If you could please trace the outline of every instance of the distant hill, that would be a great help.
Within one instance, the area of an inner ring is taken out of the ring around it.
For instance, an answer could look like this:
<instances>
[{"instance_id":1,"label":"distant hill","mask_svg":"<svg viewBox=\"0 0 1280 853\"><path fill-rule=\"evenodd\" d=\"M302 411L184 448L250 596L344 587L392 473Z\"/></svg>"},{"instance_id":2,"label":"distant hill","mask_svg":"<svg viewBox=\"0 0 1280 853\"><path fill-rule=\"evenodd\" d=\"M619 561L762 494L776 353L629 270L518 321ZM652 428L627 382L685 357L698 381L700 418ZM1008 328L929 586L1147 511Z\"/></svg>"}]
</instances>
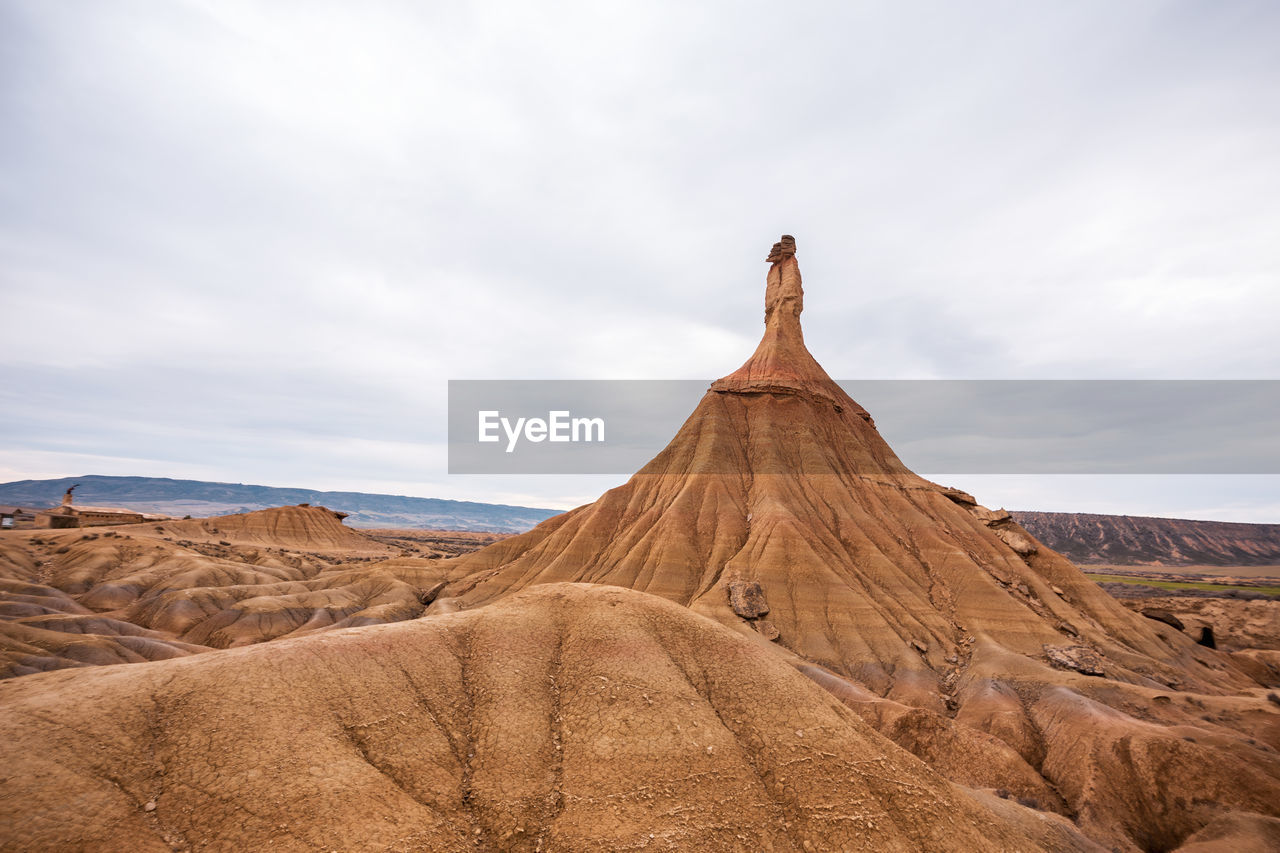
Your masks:
<instances>
[{"instance_id":1,"label":"distant hill","mask_svg":"<svg viewBox=\"0 0 1280 853\"><path fill-rule=\"evenodd\" d=\"M26 480L0 484L0 503L40 509L58 504L69 485L80 484L75 493L76 502L86 505L110 505L172 515L196 517L246 512L278 506L311 503L348 513L347 524L354 527L427 528L497 532L523 532L560 512L556 510L431 498L273 487L163 478L88 475L80 477L40 480Z\"/></svg>"},{"instance_id":2,"label":"distant hill","mask_svg":"<svg viewBox=\"0 0 1280 853\"><path fill-rule=\"evenodd\" d=\"M159 478L87 475L79 477L0 483L0 504L39 508L57 505L67 487L77 483L76 503L125 507L180 517L230 514L303 503L318 504L350 514L345 523L353 527L440 529L510 533L523 532L560 512L550 509L429 498ZM1280 524L1254 524L1098 514L1012 511L1013 518L1044 544L1080 565L1231 566L1280 565Z\"/></svg>"},{"instance_id":3,"label":"distant hill","mask_svg":"<svg viewBox=\"0 0 1280 853\"><path fill-rule=\"evenodd\" d=\"M1081 565L1235 566L1280 565L1280 524L1256 524L1078 513L1011 511L1013 518L1045 545Z\"/></svg>"}]
</instances>

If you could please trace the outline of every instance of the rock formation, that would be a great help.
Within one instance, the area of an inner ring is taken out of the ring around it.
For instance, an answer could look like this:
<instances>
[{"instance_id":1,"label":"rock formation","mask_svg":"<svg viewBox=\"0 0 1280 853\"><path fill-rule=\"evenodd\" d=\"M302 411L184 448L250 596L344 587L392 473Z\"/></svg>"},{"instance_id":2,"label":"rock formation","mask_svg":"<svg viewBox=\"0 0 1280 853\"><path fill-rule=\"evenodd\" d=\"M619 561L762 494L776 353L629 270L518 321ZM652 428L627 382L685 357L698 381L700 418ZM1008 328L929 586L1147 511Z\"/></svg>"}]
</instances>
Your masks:
<instances>
[{"instance_id":1,"label":"rock formation","mask_svg":"<svg viewBox=\"0 0 1280 853\"><path fill-rule=\"evenodd\" d=\"M782 235L779 242L773 244L770 252L765 261L771 263L775 263L796 255L796 245L794 237L790 235Z\"/></svg>"},{"instance_id":2,"label":"rock formation","mask_svg":"<svg viewBox=\"0 0 1280 853\"><path fill-rule=\"evenodd\" d=\"M1221 670L1192 643L1166 635L1107 596L1065 559L1041 547L1004 512L987 510L963 492L938 486L908 471L879 434L868 414L833 382L806 349L799 319L804 297L793 241L777 251L767 277L766 332L754 355L735 372L715 382L668 447L625 484L593 503L550 520L531 531L451 562L452 583L444 592L471 607L541 582L582 581L627 586L667 597L726 624L747 630L730 605L729 585L737 581L759 584L784 646L807 660L911 703L942 709L953 659L1009 651L1048 664L1043 647L1086 643L1107 659L1120 680L1159 688L1174 683L1229 687L1245 682Z\"/></svg>"},{"instance_id":3,"label":"rock formation","mask_svg":"<svg viewBox=\"0 0 1280 853\"><path fill-rule=\"evenodd\" d=\"M1275 662L1206 648L1169 624L1126 609L1003 512L911 473L894 454L870 418L808 354L800 324L804 296L793 239L785 236L769 255L764 339L744 366L714 383L666 449L625 484L526 533L451 560L415 559L345 528L332 511L310 507L130 528L130 535L50 532L37 553L0 538L0 658L14 675L62 665L82 667L0 681L0 849L567 850L1166 850L1261 849L1280 834L1280 706L1259 686ZM148 659L126 667L87 664Z\"/></svg>"},{"instance_id":4,"label":"rock formation","mask_svg":"<svg viewBox=\"0 0 1280 853\"><path fill-rule=\"evenodd\" d=\"M715 383L667 447L631 479L593 503L550 520L531 531L447 563L451 580L435 606L441 609L480 606L543 583L584 582L630 587L678 602L759 642L776 636L775 648L801 670L856 707L902 745L929 760L944 739L950 754L984 755L982 762L950 762L965 784L1018 789L1078 817L1106 843L1127 849L1140 831L1114 816L1115 809L1177 809L1197 786L1191 780L1134 791L1130 804L1107 801L1092 784L1073 782L1082 765L1063 758L1086 728L1058 722L1063 741L1046 731L1047 707L1113 707L1112 726L1171 742L1181 737L1141 721L1152 695L1176 689L1215 697L1257 687L1243 668L1176 631L1125 609L1061 556L1041 546L1004 511L989 511L964 492L930 483L907 469L879 434L870 416L829 377L806 349L800 323L804 294L793 241L784 237L769 255L765 336L745 365ZM1269 808L1248 799L1251 808L1274 813L1280 805L1280 760L1254 736L1277 734L1260 697L1248 702L1247 725L1215 729L1215 736L1232 740L1235 769L1255 768L1261 789L1275 795ZM1189 757L1183 776L1223 777L1223 763L1206 750ZM1242 803L1224 788L1223 799L1185 822L1187 830ZM1201 715L1180 702L1165 709L1167 723L1204 725ZM759 631L759 610L745 601L747 588L768 606L768 629Z\"/></svg>"},{"instance_id":5,"label":"rock formation","mask_svg":"<svg viewBox=\"0 0 1280 853\"><path fill-rule=\"evenodd\" d=\"M433 563L388 558L403 552L342 526L341 514L321 507L296 506L223 517L120 527L99 532L59 531L9 532L0 544L0 678L49 670L162 659L336 628L417 618L443 584Z\"/></svg>"}]
</instances>

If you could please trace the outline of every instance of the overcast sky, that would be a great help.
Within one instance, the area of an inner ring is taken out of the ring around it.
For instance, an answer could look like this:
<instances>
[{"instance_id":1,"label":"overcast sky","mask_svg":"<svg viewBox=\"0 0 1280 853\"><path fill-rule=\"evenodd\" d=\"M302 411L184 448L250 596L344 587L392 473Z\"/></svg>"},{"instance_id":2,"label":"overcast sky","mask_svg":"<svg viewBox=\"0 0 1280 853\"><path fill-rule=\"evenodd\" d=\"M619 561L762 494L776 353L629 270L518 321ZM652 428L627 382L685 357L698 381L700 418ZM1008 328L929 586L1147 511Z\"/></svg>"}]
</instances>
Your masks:
<instances>
[{"instance_id":1,"label":"overcast sky","mask_svg":"<svg viewBox=\"0 0 1280 853\"><path fill-rule=\"evenodd\" d=\"M236 2L232 0L0 0L0 480L86 474L133 474L564 506L591 500L618 477L449 477L444 459L446 380L480 378L716 378L737 368L759 340L767 247L784 232L796 235L806 288L805 338L828 372L840 378L1280 379L1280 5L1270 2L620 3ZM948 477L990 506L1280 521L1280 477Z\"/></svg>"}]
</instances>

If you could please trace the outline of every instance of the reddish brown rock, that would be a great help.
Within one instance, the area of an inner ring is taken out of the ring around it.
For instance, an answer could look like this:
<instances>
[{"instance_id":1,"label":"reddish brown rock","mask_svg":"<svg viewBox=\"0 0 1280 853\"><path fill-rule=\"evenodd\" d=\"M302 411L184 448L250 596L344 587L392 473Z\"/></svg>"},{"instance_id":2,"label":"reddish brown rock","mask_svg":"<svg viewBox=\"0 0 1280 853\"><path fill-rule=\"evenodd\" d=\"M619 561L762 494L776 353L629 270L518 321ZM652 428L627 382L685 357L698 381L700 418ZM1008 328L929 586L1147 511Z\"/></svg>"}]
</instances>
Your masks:
<instances>
[{"instance_id":1,"label":"reddish brown rock","mask_svg":"<svg viewBox=\"0 0 1280 853\"><path fill-rule=\"evenodd\" d=\"M769 609L762 586L758 582L730 581L728 587L730 605L736 614L745 619L753 619L768 613Z\"/></svg>"},{"instance_id":2,"label":"reddish brown rock","mask_svg":"<svg viewBox=\"0 0 1280 853\"><path fill-rule=\"evenodd\" d=\"M796 245L794 237L790 235L782 235L779 242L775 243L766 259L767 262L774 263L790 257L794 256L796 252Z\"/></svg>"},{"instance_id":3,"label":"reddish brown rock","mask_svg":"<svg viewBox=\"0 0 1280 853\"><path fill-rule=\"evenodd\" d=\"M776 641L780 639L780 633L776 626L768 620L762 619L755 621L754 626L757 632L766 639L772 641Z\"/></svg>"}]
</instances>

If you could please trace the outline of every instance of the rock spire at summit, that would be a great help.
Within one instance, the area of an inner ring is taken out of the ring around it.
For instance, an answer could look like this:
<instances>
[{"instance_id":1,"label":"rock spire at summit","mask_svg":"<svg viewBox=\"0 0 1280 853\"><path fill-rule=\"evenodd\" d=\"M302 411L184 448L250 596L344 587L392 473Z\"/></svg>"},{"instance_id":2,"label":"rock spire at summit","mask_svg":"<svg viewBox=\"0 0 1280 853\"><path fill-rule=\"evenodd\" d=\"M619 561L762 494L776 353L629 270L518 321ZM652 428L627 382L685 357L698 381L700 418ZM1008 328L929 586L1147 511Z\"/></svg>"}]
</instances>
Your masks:
<instances>
[{"instance_id":1,"label":"rock spire at summit","mask_svg":"<svg viewBox=\"0 0 1280 853\"><path fill-rule=\"evenodd\" d=\"M766 259L767 262L776 263L788 257L793 257L796 253L796 247L795 238L791 235L784 234L772 247L769 255Z\"/></svg>"},{"instance_id":2,"label":"rock spire at summit","mask_svg":"<svg viewBox=\"0 0 1280 853\"><path fill-rule=\"evenodd\" d=\"M796 255L795 237L784 235L773 247L767 259L771 264L766 281L765 306L765 332L754 354L739 369L715 382L711 387L714 391L748 393L789 391L799 392L833 401L845 396L805 347L800 320L804 299L802 280ZM861 407L849 401L860 412Z\"/></svg>"},{"instance_id":3,"label":"rock spire at summit","mask_svg":"<svg viewBox=\"0 0 1280 853\"><path fill-rule=\"evenodd\" d=\"M795 319L795 333L799 334L798 318L803 309L803 290L796 254L795 238L790 235L782 235L780 241L774 244L766 260L772 264L767 279L765 321L767 325L777 312L779 321L784 323L789 319Z\"/></svg>"}]
</instances>

